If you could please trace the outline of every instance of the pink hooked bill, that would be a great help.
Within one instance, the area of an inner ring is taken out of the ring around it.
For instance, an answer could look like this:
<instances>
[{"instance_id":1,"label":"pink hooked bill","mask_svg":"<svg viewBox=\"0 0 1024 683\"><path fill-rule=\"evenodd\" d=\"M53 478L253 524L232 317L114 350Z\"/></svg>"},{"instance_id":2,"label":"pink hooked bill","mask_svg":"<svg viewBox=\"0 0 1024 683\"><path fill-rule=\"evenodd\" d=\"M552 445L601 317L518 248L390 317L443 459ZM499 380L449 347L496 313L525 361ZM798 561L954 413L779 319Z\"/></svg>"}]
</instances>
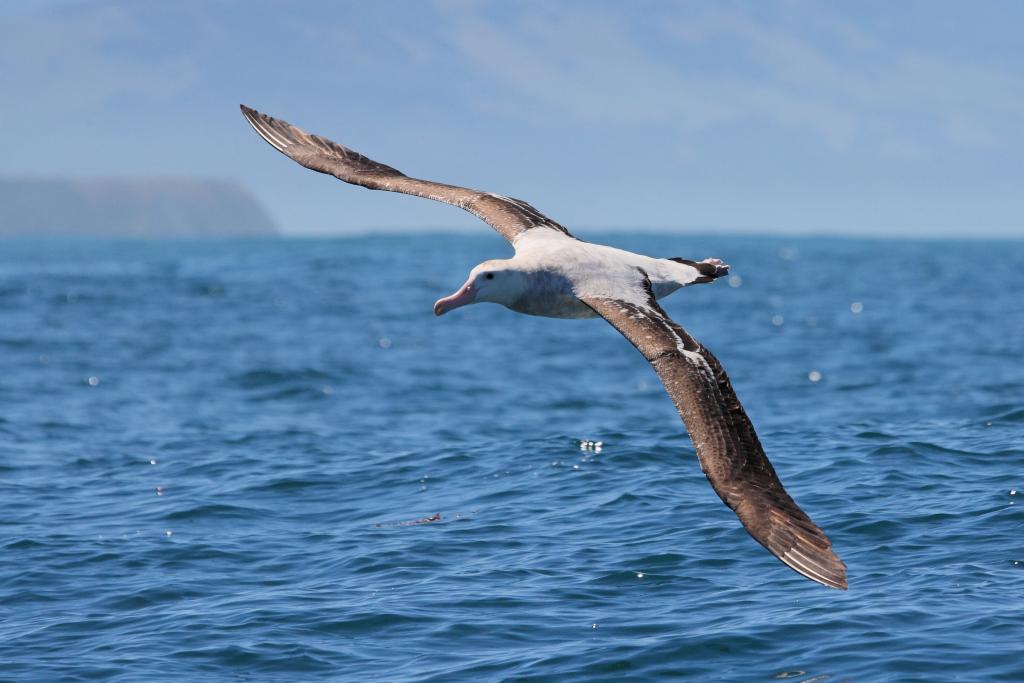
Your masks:
<instances>
[{"instance_id":1,"label":"pink hooked bill","mask_svg":"<svg viewBox=\"0 0 1024 683\"><path fill-rule=\"evenodd\" d=\"M476 294L476 290L472 286L472 280L469 280L457 291L451 295L438 300L434 306L434 313L438 316L460 307L474 302Z\"/></svg>"}]
</instances>

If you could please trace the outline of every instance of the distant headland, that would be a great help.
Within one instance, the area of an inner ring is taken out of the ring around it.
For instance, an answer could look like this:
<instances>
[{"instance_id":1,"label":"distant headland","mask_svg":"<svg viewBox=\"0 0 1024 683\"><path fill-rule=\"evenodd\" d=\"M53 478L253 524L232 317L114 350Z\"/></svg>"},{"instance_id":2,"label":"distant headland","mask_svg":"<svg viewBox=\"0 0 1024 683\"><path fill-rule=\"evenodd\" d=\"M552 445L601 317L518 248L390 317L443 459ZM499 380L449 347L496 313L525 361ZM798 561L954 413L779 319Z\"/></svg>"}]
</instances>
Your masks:
<instances>
[{"instance_id":1,"label":"distant headland","mask_svg":"<svg viewBox=\"0 0 1024 683\"><path fill-rule=\"evenodd\" d=\"M238 185L225 181L172 178L87 180L0 178L0 236L53 236L60 235L148 237L253 236L276 236L278 232L272 218L254 197Z\"/></svg>"}]
</instances>

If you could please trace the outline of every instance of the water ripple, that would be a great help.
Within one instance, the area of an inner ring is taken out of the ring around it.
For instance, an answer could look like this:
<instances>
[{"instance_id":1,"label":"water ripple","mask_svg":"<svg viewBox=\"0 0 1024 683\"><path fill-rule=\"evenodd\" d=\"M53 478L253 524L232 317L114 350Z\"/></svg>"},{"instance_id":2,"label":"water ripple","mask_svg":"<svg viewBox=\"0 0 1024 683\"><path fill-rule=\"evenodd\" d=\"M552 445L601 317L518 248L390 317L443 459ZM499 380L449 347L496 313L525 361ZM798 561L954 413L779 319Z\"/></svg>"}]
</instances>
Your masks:
<instances>
[{"instance_id":1,"label":"water ripple","mask_svg":"<svg viewBox=\"0 0 1024 683\"><path fill-rule=\"evenodd\" d=\"M650 236L615 236L616 245L651 253L722 254L743 277L742 287L691 287L666 302L666 309L722 358L786 487L827 531L850 570L849 592L828 591L796 576L762 550L708 486L676 412L642 358L602 322L530 319L482 305L435 320L429 305L463 280L468 266L497 254L491 238L445 237L215 243L84 242L73 249L27 241L0 252L0 404L0 662L11 680L624 680L1021 680L1019 599L1024 586L1024 469L1020 302L1024 256L1019 245ZM969 266L982 260L1003 276L999 287L973 277ZM391 288L359 287L388 269ZM886 278L837 276L885 271Z\"/></svg>"}]
</instances>

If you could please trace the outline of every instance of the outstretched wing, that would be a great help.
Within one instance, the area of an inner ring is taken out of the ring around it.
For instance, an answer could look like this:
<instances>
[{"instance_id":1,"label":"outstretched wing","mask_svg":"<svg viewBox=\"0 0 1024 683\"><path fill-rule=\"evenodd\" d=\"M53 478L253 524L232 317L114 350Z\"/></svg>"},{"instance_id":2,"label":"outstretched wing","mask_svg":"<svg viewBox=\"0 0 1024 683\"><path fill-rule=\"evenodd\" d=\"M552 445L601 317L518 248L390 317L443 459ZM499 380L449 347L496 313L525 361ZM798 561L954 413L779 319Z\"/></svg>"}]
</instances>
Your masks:
<instances>
[{"instance_id":1,"label":"outstretched wing","mask_svg":"<svg viewBox=\"0 0 1024 683\"><path fill-rule=\"evenodd\" d=\"M510 242L529 229L548 228L573 237L564 227L549 219L524 201L486 192L408 177L396 169L372 160L361 154L323 137L307 133L285 121L268 116L241 104L241 111L255 131L273 147L306 168L333 176L345 182L371 189L405 193L447 203L468 211L486 222Z\"/></svg>"},{"instance_id":2,"label":"outstretched wing","mask_svg":"<svg viewBox=\"0 0 1024 683\"><path fill-rule=\"evenodd\" d=\"M847 589L846 566L831 549L831 541L787 493L768 459L750 422L718 360L683 329L669 318L654 299L648 278L640 272L637 278L635 295L624 300L599 296L580 296L581 300L621 332L651 363L677 408L693 442L703 470L717 494L734 511L750 534L783 562L802 575L827 586Z\"/></svg>"}]
</instances>

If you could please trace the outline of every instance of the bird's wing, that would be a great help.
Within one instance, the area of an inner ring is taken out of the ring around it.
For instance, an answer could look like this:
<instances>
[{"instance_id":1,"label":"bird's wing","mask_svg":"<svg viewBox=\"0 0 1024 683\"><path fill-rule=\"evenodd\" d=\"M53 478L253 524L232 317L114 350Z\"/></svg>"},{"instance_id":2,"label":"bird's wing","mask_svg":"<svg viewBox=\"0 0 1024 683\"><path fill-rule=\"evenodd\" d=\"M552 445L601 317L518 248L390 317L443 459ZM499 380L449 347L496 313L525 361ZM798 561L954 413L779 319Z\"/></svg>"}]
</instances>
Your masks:
<instances>
[{"instance_id":1,"label":"bird's wing","mask_svg":"<svg viewBox=\"0 0 1024 683\"><path fill-rule=\"evenodd\" d=\"M242 114L258 134L273 147L306 168L334 176L347 183L358 185L371 189L405 193L447 203L468 211L486 222L510 242L526 231L535 228L548 228L573 237L564 227L548 218L524 201L486 192L408 177L396 169L372 160L365 156L319 135L309 134L285 121L268 116L241 104Z\"/></svg>"},{"instance_id":2,"label":"bird's wing","mask_svg":"<svg viewBox=\"0 0 1024 683\"><path fill-rule=\"evenodd\" d=\"M847 589L846 566L831 549L831 541L786 492L765 453L751 423L738 399L722 366L712 354L665 314L655 300L647 277L640 270L634 290L619 297L581 295L580 299L624 335L651 363L677 408L695 447L702 468L717 494L737 515L749 533L780 560L802 575L827 586Z\"/></svg>"}]
</instances>

